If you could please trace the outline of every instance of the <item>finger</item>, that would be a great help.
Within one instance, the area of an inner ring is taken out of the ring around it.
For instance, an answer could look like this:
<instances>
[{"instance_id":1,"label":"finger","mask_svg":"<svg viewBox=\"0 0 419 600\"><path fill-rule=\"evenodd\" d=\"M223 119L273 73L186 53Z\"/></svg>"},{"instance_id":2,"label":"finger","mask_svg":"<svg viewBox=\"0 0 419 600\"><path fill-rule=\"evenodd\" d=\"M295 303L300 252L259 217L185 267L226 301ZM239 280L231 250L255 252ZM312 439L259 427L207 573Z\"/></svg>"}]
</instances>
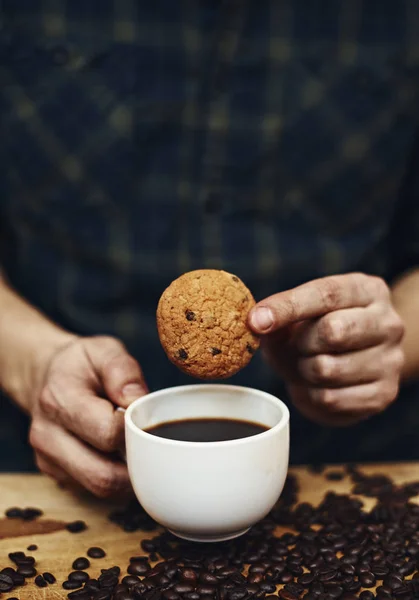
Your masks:
<instances>
[{"instance_id":1,"label":"finger","mask_svg":"<svg viewBox=\"0 0 419 600\"><path fill-rule=\"evenodd\" d=\"M351 273L351 274L331 276L314 280L290 290L278 293L263 300L252 309L249 316L249 322L254 331L259 334L265 334L299 321L320 317L330 312L347 308L367 306L378 298L389 296L387 285L381 279L360 273Z\"/></svg>"},{"instance_id":2,"label":"finger","mask_svg":"<svg viewBox=\"0 0 419 600\"><path fill-rule=\"evenodd\" d=\"M69 482L69 477L67 473L62 469L53 461L47 458L45 454L41 452L35 452L35 461L38 468L40 472L50 477L56 481L62 484Z\"/></svg>"},{"instance_id":3,"label":"finger","mask_svg":"<svg viewBox=\"0 0 419 600\"><path fill-rule=\"evenodd\" d=\"M382 345L359 351L336 355L326 354L321 354L311 357L300 358L297 365L299 374L302 379L312 384L324 386L349 386L376 381L393 374L398 377L404 362L403 352L399 346L390 347Z\"/></svg>"},{"instance_id":4,"label":"finger","mask_svg":"<svg viewBox=\"0 0 419 600\"><path fill-rule=\"evenodd\" d=\"M111 459L97 452L77 439L73 435L54 423L39 419L31 428L30 441L36 451L42 453L46 458L55 463L74 480L98 497L104 498L114 496L119 497L131 494L131 488L126 465L120 462Z\"/></svg>"},{"instance_id":5,"label":"finger","mask_svg":"<svg viewBox=\"0 0 419 600\"><path fill-rule=\"evenodd\" d=\"M293 340L300 352L305 355L334 352L345 352L353 350L359 350L380 344L386 341L391 342L399 342L403 334L403 325L400 318L393 309L381 303L374 303L365 308L355 308L339 310L328 314L316 320L305 322L295 333Z\"/></svg>"},{"instance_id":6,"label":"finger","mask_svg":"<svg viewBox=\"0 0 419 600\"><path fill-rule=\"evenodd\" d=\"M98 397L84 387L81 382L54 377L48 383L41 393L39 402L40 408L47 419L60 424L74 434L92 446L104 452L113 452L122 446L124 438L124 417L108 400Z\"/></svg>"},{"instance_id":7,"label":"finger","mask_svg":"<svg viewBox=\"0 0 419 600\"><path fill-rule=\"evenodd\" d=\"M42 453L38 452L36 455L36 463L40 472L54 480L61 488L80 493L84 489L81 485L73 479L53 461L49 459Z\"/></svg>"},{"instance_id":8,"label":"finger","mask_svg":"<svg viewBox=\"0 0 419 600\"><path fill-rule=\"evenodd\" d=\"M335 389L300 386L290 386L293 402L298 410L309 419L320 424L328 426L347 426L368 418L383 411L396 399L398 391L398 384L396 380L388 379L388 380Z\"/></svg>"},{"instance_id":9,"label":"finger","mask_svg":"<svg viewBox=\"0 0 419 600\"><path fill-rule=\"evenodd\" d=\"M110 400L116 404L124 408L128 407L131 402L147 393L148 389L141 369L138 363L127 351L123 344L114 338L100 337L87 339L84 348L87 356L95 371L100 378L106 393Z\"/></svg>"}]
</instances>

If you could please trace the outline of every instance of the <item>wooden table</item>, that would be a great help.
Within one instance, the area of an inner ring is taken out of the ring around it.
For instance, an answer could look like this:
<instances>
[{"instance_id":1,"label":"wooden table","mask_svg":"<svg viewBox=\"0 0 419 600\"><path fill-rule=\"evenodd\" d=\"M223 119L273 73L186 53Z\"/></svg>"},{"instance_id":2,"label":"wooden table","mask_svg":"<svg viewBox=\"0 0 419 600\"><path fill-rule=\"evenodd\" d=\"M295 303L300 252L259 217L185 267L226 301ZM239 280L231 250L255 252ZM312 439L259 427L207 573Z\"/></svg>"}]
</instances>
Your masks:
<instances>
[{"instance_id":1,"label":"wooden table","mask_svg":"<svg viewBox=\"0 0 419 600\"><path fill-rule=\"evenodd\" d=\"M96 500L89 496L75 496L71 493L57 487L54 482L41 475L2 474L0 478L0 515L10 506L25 507L31 506L42 509L44 513L42 518L24 525L9 519L0 519L0 567L13 566L7 556L9 552L24 550L31 544L37 544L38 550L34 552L26 552L36 558L38 572L51 571L57 578L57 584L41 589L36 587L31 579L25 586L1 597L15 596L23 600L30 599L66 598L67 592L60 587L70 571L73 560L77 557L86 555L87 549L91 546L99 546L106 550L107 556L103 559L91 561L90 576L96 577L102 568L118 565L124 568L128 565L130 556L141 554L140 543L143 538L151 535L140 532L126 533L106 519L113 507L108 503ZM299 500L317 504L321 501L326 491L333 490L339 493L349 493L351 486L348 476L341 481L333 482L326 479L325 474L314 474L303 468L295 468L290 471L297 476L300 487ZM367 474L384 473L392 477L397 484L419 479L419 463L404 463L402 464L361 466L361 470ZM64 523L79 519L84 520L89 528L85 531L75 535L62 528ZM374 504L374 499L365 499L366 509ZM337 470L336 465L327 470ZM55 528L59 530L51 532Z\"/></svg>"}]
</instances>

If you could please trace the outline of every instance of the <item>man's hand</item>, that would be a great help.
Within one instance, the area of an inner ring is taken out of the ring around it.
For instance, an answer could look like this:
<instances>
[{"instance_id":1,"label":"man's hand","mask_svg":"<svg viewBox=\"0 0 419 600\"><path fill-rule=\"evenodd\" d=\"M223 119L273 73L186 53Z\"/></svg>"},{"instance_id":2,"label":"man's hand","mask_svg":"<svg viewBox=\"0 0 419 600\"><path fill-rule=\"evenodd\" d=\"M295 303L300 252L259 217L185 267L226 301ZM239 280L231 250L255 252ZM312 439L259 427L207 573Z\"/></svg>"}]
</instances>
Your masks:
<instances>
[{"instance_id":1,"label":"man's hand","mask_svg":"<svg viewBox=\"0 0 419 600\"><path fill-rule=\"evenodd\" d=\"M393 307L389 287L379 278L359 273L353 273L315 280L291 290L276 294L260 302L252 311L249 318L252 329L263 336L262 347L270 363L274 365L287 383L294 403L303 414L320 423L331 425L343 425L352 423L384 410L397 396L400 376L403 367L404 357L401 345L404 332L403 322Z\"/></svg>"},{"instance_id":2,"label":"man's hand","mask_svg":"<svg viewBox=\"0 0 419 600\"><path fill-rule=\"evenodd\" d=\"M32 423L30 433L30 442L35 451L37 464L41 471L64 483L69 482L76 483L89 490L99 497L118 496L131 490L126 466L118 458L115 452L123 446L124 432L124 415L116 411L116 406L126 407L135 399L148 392L139 365L128 353L122 343L111 337L77 338L56 352L49 364L43 389L32 404Z\"/></svg>"}]
</instances>

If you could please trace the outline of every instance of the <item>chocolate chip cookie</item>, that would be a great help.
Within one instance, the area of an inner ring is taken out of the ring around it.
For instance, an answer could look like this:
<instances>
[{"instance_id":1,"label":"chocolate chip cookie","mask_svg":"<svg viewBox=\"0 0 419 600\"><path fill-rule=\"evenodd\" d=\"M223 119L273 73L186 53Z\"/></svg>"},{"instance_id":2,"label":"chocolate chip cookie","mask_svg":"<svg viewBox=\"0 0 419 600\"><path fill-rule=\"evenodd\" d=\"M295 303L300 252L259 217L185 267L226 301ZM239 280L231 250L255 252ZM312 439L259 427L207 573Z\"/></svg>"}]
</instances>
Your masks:
<instances>
[{"instance_id":1,"label":"chocolate chip cookie","mask_svg":"<svg viewBox=\"0 0 419 600\"><path fill-rule=\"evenodd\" d=\"M188 272L171 283L161 296L157 310L157 321L159 336L163 347L169 359L180 369L190 375L200 379L222 379L233 375L246 366L259 346L259 339L252 333L247 324L248 312L256 304L252 294L238 277L225 271L208 269Z\"/></svg>"}]
</instances>

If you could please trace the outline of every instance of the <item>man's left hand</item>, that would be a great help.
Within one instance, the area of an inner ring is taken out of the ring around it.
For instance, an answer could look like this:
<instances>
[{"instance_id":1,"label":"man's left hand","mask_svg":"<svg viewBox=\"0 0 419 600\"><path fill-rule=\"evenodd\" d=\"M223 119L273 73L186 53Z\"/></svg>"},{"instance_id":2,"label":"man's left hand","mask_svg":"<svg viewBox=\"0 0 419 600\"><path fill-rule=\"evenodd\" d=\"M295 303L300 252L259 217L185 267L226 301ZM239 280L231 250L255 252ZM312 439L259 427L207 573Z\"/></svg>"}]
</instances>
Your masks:
<instances>
[{"instance_id":1,"label":"man's left hand","mask_svg":"<svg viewBox=\"0 0 419 600\"><path fill-rule=\"evenodd\" d=\"M262 336L262 348L267 358L287 383L293 402L302 413L313 420L328 425L345 425L361 420L384 410L397 396L404 359L401 343L404 332L404 323L393 307L389 288L382 279L360 273L352 273L317 279L290 290L278 293L258 303L249 316L249 321L253 330Z\"/></svg>"}]
</instances>

